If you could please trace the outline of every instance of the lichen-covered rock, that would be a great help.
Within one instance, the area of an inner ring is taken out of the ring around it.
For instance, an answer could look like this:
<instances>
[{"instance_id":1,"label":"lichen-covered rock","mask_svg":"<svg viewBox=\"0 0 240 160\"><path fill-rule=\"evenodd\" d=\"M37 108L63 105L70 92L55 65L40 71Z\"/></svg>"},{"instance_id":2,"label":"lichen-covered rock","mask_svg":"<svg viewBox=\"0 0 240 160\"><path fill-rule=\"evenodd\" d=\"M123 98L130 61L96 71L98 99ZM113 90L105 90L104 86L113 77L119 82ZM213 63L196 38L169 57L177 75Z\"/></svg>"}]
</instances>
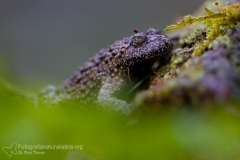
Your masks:
<instances>
[{"instance_id":1,"label":"lichen-covered rock","mask_svg":"<svg viewBox=\"0 0 240 160\"><path fill-rule=\"evenodd\" d=\"M189 15L184 16L183 20L178 23L175 25L171 25L166 27L165 31L170 31L184 27L188 25L190 25L197 22L204 24L205 28L205 31L202 31L202 32L205 32L206 37L201 43L197 45L194 49L193 56L198 56L202 54L217 37L222 36L226 34L227 29L230 29L235 28L236 24L240 21L240 4L239 2L231 3L226 4L228 5L223 5L215 1L214 5L217 9L217 11L213 11L207 8L204 8L206 13L200 16L196 17ZM196 34L192 35L190 39L195 39L196 42L200 41L197 37L199 36L199 31L195 30ZM201 32L201 31L200 31L200 36Z\"/></svg>"},{"instance_id":2,"label":"lichen-covered rock","mask_svg":"<svg viewBox=\"0 0 240 160\"><path fill-rule=\"evenodd\" d=\"M171 72L165 74L170 74L167 79L164 79L165 75L157 78L150 88L150 89L140 93L136 96L133 103L133 105L142 109L160 108L168 106L174 107L185 106L213 106L213 104L218 104L222 103L230 105L233 102L239 102L240 92L240 25L237 25L236 28L229 30L226 35L231 41L230 45L219 43L216 44L216 49L210 49L198 57L192 57L193 48L176 48L170 62L168 65L171 66Z\"/></svg>"}]
</instances>

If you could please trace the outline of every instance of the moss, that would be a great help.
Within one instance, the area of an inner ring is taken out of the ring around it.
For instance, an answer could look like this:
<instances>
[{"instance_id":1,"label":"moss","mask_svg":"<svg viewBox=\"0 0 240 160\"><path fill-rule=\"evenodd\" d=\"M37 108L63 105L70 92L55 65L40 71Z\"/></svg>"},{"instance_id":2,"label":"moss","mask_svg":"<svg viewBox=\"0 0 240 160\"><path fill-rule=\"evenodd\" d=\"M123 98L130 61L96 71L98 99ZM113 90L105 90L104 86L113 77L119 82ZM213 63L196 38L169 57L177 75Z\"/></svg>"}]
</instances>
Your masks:
<instances>
[{"instance_id":1,"label":"moss","mask_svg":"<svg viewBox=\"0 0 240 160\"><path fill-rule=\"evenodd\" d=\"M176 53L172 56L170 64L170 72L171 74L175 74L179 73L181 66L190 58L190 54L192 51L192 49L184 49L180 50L176 50Z\"/></svg>"},{"instance_id":2,"label":"moss","mask_svg":"<svg viewBox=\"0 0 240 160\"><path fill-rule=\"evenodd\" d=\"M201 27L197 27L190 35L191 36L185 37L185 36L179 40L180 45L182 46L186 45L186 44L191 46L192 44L199 43L203 42L206 37L206 28Z\"/></svg>"},{"instance_id":3,"label":"moss","mask_svg":"<svg viewBox=\"0 0 240 160\"><path fill-rule=\"evenodd\" d=\"M232 42L228 35L223 35L225 36L220 36L218 37L209 44L209 48L211 48L216 49L219 45L220 47L220 45L225 47L228 48L231 46Z\"/></svg>"},{"instance_id":4,"label":"moss","mask_svg":"<svg viewBox=\"0 0 240 160\"><path fill-rule=\"evenodd\" d=\"M240 20L240 3L235 3L225 6L223 6L218 3L214 3L214 6L219 10L215 12L214 12L207 8L205 8L206 14L202 16L196 17L194 17L190 15L185 16L183 21L182 21L175 25L171 25L166 27L165 31L170 31L185 27L185 26L190 25L194 23L199 22L205 25L206 29L206 39L199 45L194 49L193 55L198 56L202 54L205 49L209 46L209 44L213 42L216 38L220 36L224 36L229 28L234 28L236 25ZM189 39L193 39L197 34L196 34L191 35Z\"/></svg>"}]
</instances>

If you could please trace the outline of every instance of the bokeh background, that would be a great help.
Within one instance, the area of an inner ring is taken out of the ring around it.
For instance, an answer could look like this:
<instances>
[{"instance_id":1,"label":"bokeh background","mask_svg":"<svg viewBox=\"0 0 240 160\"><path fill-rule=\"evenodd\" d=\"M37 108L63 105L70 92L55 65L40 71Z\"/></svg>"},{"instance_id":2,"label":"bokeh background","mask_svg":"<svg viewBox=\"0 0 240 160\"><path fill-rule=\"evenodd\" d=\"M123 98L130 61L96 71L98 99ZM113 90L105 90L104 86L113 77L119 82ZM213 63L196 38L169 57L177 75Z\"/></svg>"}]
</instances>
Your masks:
<instances>
[{"instance_id":1,"label":"bokeh background","mask_svg":"<svg viewBox=\"0 0 240 160\"><path fill-rule=\"evenodd\" d=\"M1 68L5 67L9 77L11 77L17 83L29 85L38 83L40 88L50 83L59 84L66 78L73 73L75 69L100 49L112 43L116 40L131 35L133 29L144 31L150 27L154 27L162 30L168 25L174 23L176 19L188 14L193 13L203 1L199 0L114 0L101 0L97 1L89 0L25 0L18 1L8 0L0 0L0 58Z\"/></svg>"}]
</instances>

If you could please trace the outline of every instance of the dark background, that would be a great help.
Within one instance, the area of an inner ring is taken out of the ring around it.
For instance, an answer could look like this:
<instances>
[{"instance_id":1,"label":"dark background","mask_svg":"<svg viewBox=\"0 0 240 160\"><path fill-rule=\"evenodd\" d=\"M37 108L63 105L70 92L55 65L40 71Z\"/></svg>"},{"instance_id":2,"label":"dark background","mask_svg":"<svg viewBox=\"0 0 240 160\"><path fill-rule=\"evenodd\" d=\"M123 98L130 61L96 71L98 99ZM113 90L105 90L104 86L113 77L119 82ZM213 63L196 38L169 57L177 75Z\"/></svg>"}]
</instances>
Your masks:
<instances>
[{"instance_id":1,"label":"dark background","mask_svg":"<svg viewBox=\"0 0 240 160\"><path fill-rule=\"evenodd\" d=\"M176 19L185 15L193 13L203 1L199 0L131 0L120 0L116 1L110 0L99 0L97 1L89 0L23 0L19 1L7 0L1 0L0 5L0 66L4 67L10 77L18 83L28 84L39 82L39 88L50 83L59 84L66 78L73 73L76 68L93 55L100 49L112 43L116 40L132 34L133 29L144 31L151 27L158 28L162 30L168 25L174 23Z\"/></svg>"}]
</instances>

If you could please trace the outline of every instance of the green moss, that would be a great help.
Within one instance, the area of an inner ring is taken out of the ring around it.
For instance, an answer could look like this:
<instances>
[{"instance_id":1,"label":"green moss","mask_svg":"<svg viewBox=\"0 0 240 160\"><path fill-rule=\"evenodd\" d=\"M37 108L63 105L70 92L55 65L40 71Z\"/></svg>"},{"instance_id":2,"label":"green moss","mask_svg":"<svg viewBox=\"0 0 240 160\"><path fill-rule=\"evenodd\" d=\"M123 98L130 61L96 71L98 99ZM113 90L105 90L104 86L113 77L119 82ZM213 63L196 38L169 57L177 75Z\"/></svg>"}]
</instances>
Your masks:
<instances>
[{"instance_id":1,"label":"green moss","mask_svg":"<svg viewBox=\"0 0 240 160\"><path fill-rule=\"evenodd\" d=\"M187 38L185 37L181 38L179 41L180 45L182 46L186 44L190 45L193 44L203 42L206 37L206 28L202 27L197 27Z\"/></svg>"},{"instance_id":2,"label":"green moss","mask_svg":"<svg viewBox=\"0 0 240 160\"><path fill-rule=\"evenodd\" d=\"M205 7L206 14L202 16L196 17L194 17L190 15L185 16L183 21L182 21L175 25L171 25L167 27L166 27L165 31L170 31L185 27L185 26L190 25L196 22L199 22L205 25L206 29L206 38L201 44L196 47L193 53L193 55L198 56L202 54L204 50L208 47L210 43L218 37L220 36L224 36L226 33L227 29L232 28L234 28L236 25L240 20L240 3L235 3L225 6L223 6L218 3L214 3L215 7L220 11L214 12L212 11L206 8ZM190 40L193 39L194 35L194 34L190 36Z\"/></svg>"},{"instance_id":3,"label":"green moss","mask_svg":"<svg viewBox=\"0 0 240 160\"><path fill-rule=\"evenodd\" d=\"M215 49L220 45L222 45L228 48L231 46L232 42L230 38L228 37L230 36L225 35L223 36L219 36L209 44L209 47Z\"/></svg>"}]
</instances>

